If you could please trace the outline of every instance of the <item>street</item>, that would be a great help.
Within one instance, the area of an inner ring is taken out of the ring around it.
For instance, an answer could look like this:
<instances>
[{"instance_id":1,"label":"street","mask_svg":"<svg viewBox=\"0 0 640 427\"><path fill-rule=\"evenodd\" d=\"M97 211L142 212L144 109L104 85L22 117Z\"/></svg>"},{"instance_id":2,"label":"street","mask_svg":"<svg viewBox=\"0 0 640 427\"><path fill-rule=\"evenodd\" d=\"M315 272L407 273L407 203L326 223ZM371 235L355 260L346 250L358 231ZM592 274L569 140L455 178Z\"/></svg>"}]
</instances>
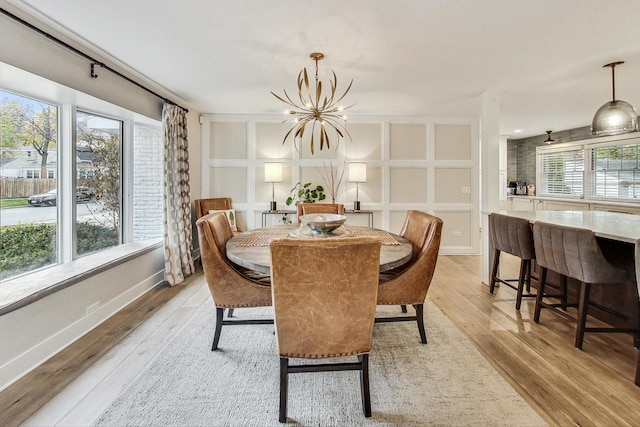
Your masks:
<instances>
[{"instance_id":1,"label":"street","mask_svg":"<svg viewBox=\"0 0 640 427\"><path fill-rule=\"evenodd\" d=\"M57 213L57 207L55 206L36 207L30 206L23 207L5 208L0 209L0 226L23 224L52 222L55 220ZM77 206L77 214L79 218L88 217L92 215L86 204L80 202Z\"/></svg>"}]
</instances>

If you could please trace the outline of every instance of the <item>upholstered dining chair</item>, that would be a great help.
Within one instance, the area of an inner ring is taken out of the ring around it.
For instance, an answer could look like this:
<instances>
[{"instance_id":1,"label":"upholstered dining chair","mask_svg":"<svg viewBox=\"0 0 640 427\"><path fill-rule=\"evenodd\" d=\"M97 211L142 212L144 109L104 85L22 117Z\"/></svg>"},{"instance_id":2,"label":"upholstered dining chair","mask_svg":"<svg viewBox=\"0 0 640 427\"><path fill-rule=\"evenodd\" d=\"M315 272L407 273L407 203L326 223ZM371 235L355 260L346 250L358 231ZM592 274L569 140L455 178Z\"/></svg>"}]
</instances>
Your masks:
<instances>
[{"instance_id":1,"label":"upholstered dining chair","mask_svg":"<svg viewBox=\"0 0 640 427\"><path fill-rule=\"evenodd\" d=\"M634 280L633 266L615 265L603 254L593 231L586 229L557 225L536 221L533 226L534 243L537 262L541 268L540 278L534 315L534 322L539 323L542 308L550 309L564 317L577 322L575 341L575 347L581 349L583 344L585 332L628 332L635 333L637 338L639 332L638 328L601 327L586 327L592 284L610 287L630 282ZM579 281L580 285L579 299L577 304L549 303L545 301L546 278L548 269ZM557 309L567 306L577 306L577 318L573 318L569 313ZM613 310L602 307L613 314Z\"/></svg>"},{"instance_id":2,"label":"upholstered dining chair","mask_svg":"<svg viewBox=\"0 0 640 427\"><path fill-rule=\"evenodd\" d=\"M378 279L381 242L373 237L354 237L339 239L278 239L271 243L271 274L276 336L280 361L280 392L279 421L285 423L287 416L288 373L344 370L360 370L360 385L364 416L371 417L368 359L370 353L378 287ZM291 366L288 359L331 359L357 356L358 361L297 364ZM319 397L323 391L317 390Z\"/></svg>"},{"instance_id":3,"label":"upholstered dining chair","mask_svg":"<svg viewBox=\"0 0 640 427\"><path fill-rule=\"evenodd\" d=\"M439 218L420 211L408 210L400 235L410 241L413 247L413 258L411 262L397 271L392 271L381 274L378 295L377 305L400 305L406 313L406 305L413 305L416 312L416 316L378 317L374 320L378 323L402 321L416 321L422 344L427 344L427 339L424 325L423 308L425 299L433 277L439 253L443 221Z\"/></svg>"},{"instance_id":4,"label":"upholstered dining chair","mask_svg":"<svg viewBox=\"0 0 640 427\"><path fill-rule=\"evenodd\" d=\"M300 216L310 214L320 214L324 213L329 214L344 214L344 204L326 203L299 203L297 206L297 210L298 222L300 222Z\"/></svg>"},{"instance_id":5,"label":"upholstered dining chair","mask_svg":"<svg viewBox=\"0 0 640 427\"><path fill-rule=\"evenodd\" d=\"M530 293L532 261L535 260L535 252L532 229L527 219L513 217L492 212L489 216L489 239L493 248L493 260L490 278L490 286L489 291L493 294L497 282L504 284L517 291L515 307L519 311L523 297L536 297ZM502 252L507 253L520 258L520 267L518 279L507 279L499 276L499 268L500 256ZM524 293L525 284L528 292ZM513 286L513 282L517 282L517 286Z\"/></svg>"},{"instance_id":6,"label":"upholstered dining chair","mask_svg":"<svg viewBox=\"0 0 640 427\"><path fill-rule=\"evenodd\" d=\"M232 199L228 197L221 198L215 198L197 199L194 201L196 214L196 220L208 214L213 210L228 210L233 209L232 203ZM237 225L236 225L238 233L245 231Z\"/></svg>"},{"instance_id":7,"label":"upholstered dining chair","mask_svg":"<svg viewBox=\"0 0 640 427\"><path fill-rule=\"evenodd\" d=\"M217 349L223 325L270 324L274 321L270 319L238 320L224 320L224 310L228 309L228 317L234 308L271 306L271 290L269 277L233 264L225 255L227 241L233 236L229 223L224 213L220 212L206 215L196 221L197 227L203 268L205 277L216 308L216 323L212 351Z\"/></svg>"}]
</instances>

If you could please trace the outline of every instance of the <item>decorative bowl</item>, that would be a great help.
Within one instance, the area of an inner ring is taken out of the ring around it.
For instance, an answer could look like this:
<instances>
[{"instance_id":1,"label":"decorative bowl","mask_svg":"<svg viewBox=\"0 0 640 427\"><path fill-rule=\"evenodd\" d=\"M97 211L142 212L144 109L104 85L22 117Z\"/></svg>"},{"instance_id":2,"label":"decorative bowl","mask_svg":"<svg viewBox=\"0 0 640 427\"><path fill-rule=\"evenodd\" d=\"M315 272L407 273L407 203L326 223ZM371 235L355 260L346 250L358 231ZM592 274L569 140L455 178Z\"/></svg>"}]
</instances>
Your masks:
<instances>
[{"instance_id":1,"label":"decorative bowl","mask_svg":"<svg viewBox=\"0 0 640 427\"><path fill-rule=\"evenodd\" d=\"M346 215L330 214L308 214L300 216L300 220L301 224L308 226L314 234L328 234L343 225L346 220Z\"/></svg>"}]
</instances>

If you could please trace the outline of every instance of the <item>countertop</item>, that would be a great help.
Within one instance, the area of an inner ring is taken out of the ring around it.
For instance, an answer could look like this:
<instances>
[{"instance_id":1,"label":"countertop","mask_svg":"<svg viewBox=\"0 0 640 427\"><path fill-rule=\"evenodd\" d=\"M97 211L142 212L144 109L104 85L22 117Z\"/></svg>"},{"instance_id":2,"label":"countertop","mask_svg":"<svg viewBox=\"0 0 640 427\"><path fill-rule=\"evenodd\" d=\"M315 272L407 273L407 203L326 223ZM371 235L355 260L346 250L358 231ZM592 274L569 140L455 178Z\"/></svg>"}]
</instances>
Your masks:
<instances>
[{"instance_id":1,"label":"countertop","mask_svg":"<svg viewBox=\"0 0 640 427\"><path fill-rule=\"evenodd\" d=\"M531 222L541 221L561 225L588 229L594 231L596 236L629 243L633 243L640 238L640 215L614 212L589 210L587 211L498 211L499 213L515 217L527 219Z\"/></svg>"}]
</instances>

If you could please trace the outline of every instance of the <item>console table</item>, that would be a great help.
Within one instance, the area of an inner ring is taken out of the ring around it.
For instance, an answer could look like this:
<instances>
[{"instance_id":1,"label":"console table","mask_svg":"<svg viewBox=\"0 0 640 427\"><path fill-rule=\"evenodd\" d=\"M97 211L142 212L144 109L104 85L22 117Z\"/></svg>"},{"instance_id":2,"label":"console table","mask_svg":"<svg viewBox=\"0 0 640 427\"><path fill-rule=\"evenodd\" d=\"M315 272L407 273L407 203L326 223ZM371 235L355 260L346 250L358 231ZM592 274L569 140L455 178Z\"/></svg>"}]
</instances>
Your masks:
<instances>
[{"instance_id":1,"label":"console table","mask_svg":"<svg viewBox=\"0 0 640 427\"><path fill-rule=\"evenodd\" d=\"M275 211L263 211L262 214L262 227L266 227L267 225L267 219L269 215L280 215L285 216L289 214L295 214L298 212L294 210L277 210Z\"/></svg>"}]
</instances>

